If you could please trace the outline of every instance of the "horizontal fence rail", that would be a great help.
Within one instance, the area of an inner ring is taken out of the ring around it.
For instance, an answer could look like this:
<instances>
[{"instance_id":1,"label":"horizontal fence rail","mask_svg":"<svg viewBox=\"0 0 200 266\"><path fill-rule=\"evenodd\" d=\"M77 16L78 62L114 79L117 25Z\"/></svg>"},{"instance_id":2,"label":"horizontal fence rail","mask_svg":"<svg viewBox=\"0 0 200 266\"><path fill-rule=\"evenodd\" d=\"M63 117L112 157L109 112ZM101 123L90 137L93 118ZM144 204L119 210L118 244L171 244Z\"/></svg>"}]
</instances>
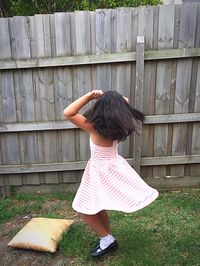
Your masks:
<instances>
[{"instance_id":1,"label":"horizontal fence rail","mask_svg":"<svg viewBox=\"0 0 200 266\"><path fill-rule=\"evenodd\" d=\"M67 171L71 171L84 170L86 165L87 161L76 161L74 162L64 162L60 163L42 164L34 164L18 165L0 166L0 173L3 174L14 174L35 173L50 172ZM163 166L177 164L175 165L188 164L198 164L200 161L200 155L186 155L184 156L173 156L159 157L155 157L141 158L141 166ZM132 166L134 165L134 159L130 158L126 158L127 162Z\"/></svg>"},{"instance_id":2,"label":"horizontal fence rail","mask_svg":"<svg viewBox=\"0 0 200 266\"><path fill-rule=\"evenodd\" d=\"M39 131L43 131L67 129L74 129L78 128L78 127L71 123L67 121L49 121L47 122L36 122L30 123L32 122L24 123L16 123L4 124L0 124L0 133L3 132L18 132ZM182 114L162 115L146 116L144 123L144 125L162 124L181 123L185 123L200 122L200 113L190 113L188 114Z\"/></svg>"},{"instance_id":3,"label":"horizontal fence rail","mask_svg":"<svg viewBox=\"0 0 200 266\"><path fill-rule=\"evenodd\" d=\"M12 69L35 68L53 67L72 66L83 65L102 64L119 63L128 62L132 62L136 61L136 52L129 52L125 53L121 52L122 53L111 53L95 55L86 55L74 56L51 58L34 58L28 59L4 60L0 60L0 70ZM168 49L152 51L144 51L144 60L159 60L182 59L200 57L200 48L185 48L181 49Z\"/></svg>"}]
</instances>

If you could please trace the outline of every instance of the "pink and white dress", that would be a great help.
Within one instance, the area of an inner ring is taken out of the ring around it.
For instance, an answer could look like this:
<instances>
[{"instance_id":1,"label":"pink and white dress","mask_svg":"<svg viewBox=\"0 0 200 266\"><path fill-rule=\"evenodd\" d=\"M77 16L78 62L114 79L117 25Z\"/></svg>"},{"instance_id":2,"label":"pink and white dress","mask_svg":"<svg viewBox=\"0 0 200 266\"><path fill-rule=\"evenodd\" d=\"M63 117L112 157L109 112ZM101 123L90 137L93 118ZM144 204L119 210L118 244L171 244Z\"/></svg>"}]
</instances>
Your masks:
<instances>
[{"instance_id":1,"label":"pink and white dress","mask_svg":"<svg viewBox=\"0 0 200 266\"><path fill-rule=\"evenodd\" d=\"M125 159L118 154L118 146L117 141L114 141L112 147L104 147L94 144L91 138L90 140L91 157L88 162L83 175L81 183L73 202L72 206L75 211L90 215L96 214L102 210L114 210L126 212L128 213L136 211L145 207L155 200L158 196L158 191L147 184L144 181L128 163Z\"/></svg>"}]
</instances>

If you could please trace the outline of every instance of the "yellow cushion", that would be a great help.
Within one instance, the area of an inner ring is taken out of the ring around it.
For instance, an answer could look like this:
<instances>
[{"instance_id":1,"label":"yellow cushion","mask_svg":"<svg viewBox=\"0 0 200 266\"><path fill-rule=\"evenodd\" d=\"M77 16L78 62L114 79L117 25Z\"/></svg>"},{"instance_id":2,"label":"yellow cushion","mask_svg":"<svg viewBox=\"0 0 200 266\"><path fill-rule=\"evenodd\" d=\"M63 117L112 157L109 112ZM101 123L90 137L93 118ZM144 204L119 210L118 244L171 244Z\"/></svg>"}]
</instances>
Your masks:
<instances>
[{"instance_id":1,"label":"yellow cushion","mask_svg":"<svg viewBox=\"0 0 200 266\"><path fill-rule=\"evenodd\" d=\"M73 222L73 220L62 219L40 218L32 218L31 221L26 224L8 244L9 247L14 247L19 248L36 250L41 251L51 252L51 253L55 252L57 248L58 242L61 238L64 231L68 230L70 226Z\"/></svg>"}]
</instances>

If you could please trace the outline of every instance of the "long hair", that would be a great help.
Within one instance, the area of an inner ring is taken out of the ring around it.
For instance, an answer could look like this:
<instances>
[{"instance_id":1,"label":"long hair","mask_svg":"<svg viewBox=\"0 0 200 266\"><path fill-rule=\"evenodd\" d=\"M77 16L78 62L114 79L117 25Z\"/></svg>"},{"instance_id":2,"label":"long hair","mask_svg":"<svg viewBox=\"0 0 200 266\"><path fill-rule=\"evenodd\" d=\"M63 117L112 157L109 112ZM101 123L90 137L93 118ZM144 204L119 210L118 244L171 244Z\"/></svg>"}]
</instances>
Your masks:
<instances>
[{"instance_id":1,"label":"long hair","mask_svg":"<svg viewBox=\"0 0 200 266\"><path fill-rule=\"evenodd\" d=\"M135 109L124 99L122 95L115 91L110 90L105 92L98 98L93 106L88 110L84 114L86 121L92 123L93 127L98 133L104 137L113 140L124 141L132 132L139 133L138 131L140 123L144 121L145 115L140 111Z\"/></svg>"}]
</instances>

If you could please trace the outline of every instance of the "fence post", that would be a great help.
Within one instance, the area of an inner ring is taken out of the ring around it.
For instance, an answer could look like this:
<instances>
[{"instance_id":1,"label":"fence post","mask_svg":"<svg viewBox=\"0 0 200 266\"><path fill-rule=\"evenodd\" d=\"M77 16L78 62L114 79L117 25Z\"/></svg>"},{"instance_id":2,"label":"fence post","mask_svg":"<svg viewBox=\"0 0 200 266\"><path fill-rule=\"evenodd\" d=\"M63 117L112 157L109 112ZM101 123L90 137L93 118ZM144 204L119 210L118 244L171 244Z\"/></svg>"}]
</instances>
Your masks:
<instances>
[{"instance_id":1,"label":"fence post","mask_svg":"<svg viewBox=\"0 0 200 266\"><path fill-rule=\"evenodd\" d=\"M143 102L143 93L144 73L144 36L137 36L136 53L136 78L135 97L135 101L134 105L136 109L141 110L142 110ZM140 170L141 152L141 144L142 146L141 140L142 128L142 124L140 124L140 135L134 134L133 143L133 153L134 169L138 172L136 173L140 174Z\"/></svg>"}]
</instances>

